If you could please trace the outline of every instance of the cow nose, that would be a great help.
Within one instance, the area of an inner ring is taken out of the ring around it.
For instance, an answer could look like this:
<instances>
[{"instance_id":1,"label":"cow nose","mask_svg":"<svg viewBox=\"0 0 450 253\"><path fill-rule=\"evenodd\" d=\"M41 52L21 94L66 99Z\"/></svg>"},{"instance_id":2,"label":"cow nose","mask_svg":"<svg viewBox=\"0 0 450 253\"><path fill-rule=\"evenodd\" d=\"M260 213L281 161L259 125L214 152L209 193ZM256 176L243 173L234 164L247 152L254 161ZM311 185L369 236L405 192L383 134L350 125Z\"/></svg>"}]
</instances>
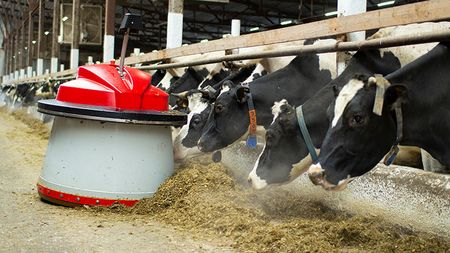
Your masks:
<instances>
[{"instance_id":1,"label":"cow nose","mask_svg":"<svg viewBox=\"0 0 450 253\"><path fill-rule=\"evenodd\" d=\"M324 172L320 164L321 163L312 165L311 166L308 171L308 175L313 184L317 185L321 185L323 181L324 173Z\"/></svg>"},{"instance_id":2,"label":"cow nose","mask_svg":"<svg viewBox=\"0 0 450 253\"><path fill-rule=\"evenodd\" d=\"M252 180L249 176L247 180L249 185L252 186Z\"/></svg>"}]
</instances>

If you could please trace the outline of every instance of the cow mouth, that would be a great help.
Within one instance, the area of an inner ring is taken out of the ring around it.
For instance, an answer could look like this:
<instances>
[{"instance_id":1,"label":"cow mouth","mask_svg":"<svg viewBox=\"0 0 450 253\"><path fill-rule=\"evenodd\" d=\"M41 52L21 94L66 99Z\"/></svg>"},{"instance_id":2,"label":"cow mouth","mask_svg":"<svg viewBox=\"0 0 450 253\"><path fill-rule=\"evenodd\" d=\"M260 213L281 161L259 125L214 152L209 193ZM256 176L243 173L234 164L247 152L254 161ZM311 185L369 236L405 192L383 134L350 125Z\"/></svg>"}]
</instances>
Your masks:
<instances>
[{"instance_id":1,"label":"cow mouth","mask_svg":"<svg viewBox=\"0 0 450 253\"><path fill-rule=\"evenodd\" d=\"M315 164L310 167L308 171L308 175L310 179L314 185L322 186L322 188L328 191L339 191L344 190L351 181L355 178L350 176L349 174L347 178L341 180L336 184L329 182L326 178L324 171L321 166L319 162L319 164Z\"/></svg>"}]
</instances>

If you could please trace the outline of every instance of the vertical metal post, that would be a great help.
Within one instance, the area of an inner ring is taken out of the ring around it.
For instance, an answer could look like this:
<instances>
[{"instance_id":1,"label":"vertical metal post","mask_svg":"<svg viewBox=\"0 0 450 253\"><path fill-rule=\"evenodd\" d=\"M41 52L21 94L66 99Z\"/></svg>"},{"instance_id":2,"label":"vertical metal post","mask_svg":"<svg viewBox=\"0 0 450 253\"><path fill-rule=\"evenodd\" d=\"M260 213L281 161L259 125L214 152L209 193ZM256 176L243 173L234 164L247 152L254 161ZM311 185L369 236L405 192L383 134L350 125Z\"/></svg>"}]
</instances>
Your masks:
<instances>
[{"instance_id":1,"label":"vertical metal post","mask_svg":"<svg viewBox=\"0 0 450 253\"><path fill-rule=\"evenodd\" d=\"M120 59L119 70L120 75L123 79L124 75L123 71L125 56L126 58L126 51L129 38L130 28L127 28L127 29L124 34L124 36L121 53Z\"/></svg>"},{"instance_id":2,"label":"vertical metal post","mask_svg":"<svg viewBox=\"0 0 450 253\"><path fill-rule=\"evenodd\" d=\"M16 30L13 36L13 51L12 68L12 72L15 80L16 78L17 80L17 62L18 56L17 58L18 52L17 54L18 50L17 42L18 34Z\"/></svg>"},{"instance_id":3,"label":"vertical metal post","mask_svg":"<svg viewBox=\"0 0 450 253\"><path fill-rule=\"evenodd\" d=\"M13 42L12 44L13 38L12 38L13 36L11 31L8 35L8 53L9 51L7 62L8 68L8 72L6 74L8 75L8 79L11 80L12 78L11 73L13 72L12 67L13 51Z\"/></svg>"},{"instance_id":4,"label":"vertical metal post","mask_svg":"<svg viewBox=\"0 0 450 253\"><path fill-rule=\"evenodd\" d=\"M32 76L33 54L33 47L32 43L33 37L33 25L32 12L29 12L28 27L28 33L27 52L27 57L28 55L27 64L27 77L31 77Z\"/></svg>"},{"instance_id":5,"label":"vertical metal post","mask_svg":"<svg viewBox=\"0 0 450 253\"><path fill-rule=\"evenodd\" d=\"M231 26L231 35L234 36L240 36L241 22L239 19L232 19Z\"/></svg>"},{"instance_id":6,"label":"vertical metal post","mask_svg":"<svg viewBox=\"0 0 450 253\"><path fill-rule=\"evenodd\" d=\"M183 6L184 0L169 0L167 24L167 31L166 48L174 48L182 46L183 23Z\"/></svg>"},{"instance_id":7,"label":"vertical metal post","mask_svg":"<svg viewBox=\"0 0 450 253\"><path fill-rule=\"evenodd\" d=\"M26 55L25 46L25 32L26 26L25 28L25 23L23 23L21 29L20 49L20 73L19 75L21 79L24 78L25 78L25 66L26 68L25 59Z\"/></svg>"},{"instance_id":8,"label":"vertical metal post","mask_svg":"<svg viewBox=\"0 0 450 253\"><path fill-rule=\"evenodd\" d=\"M108 62L114 59L115 37L115 18L116 0L106 0L105 13L105 31L103 49L103 62Z\"/></svg>"},{"instance_id":9,"label":"vertical metal post","mask_svg":"<svg viewBox=\"0 0 450 253\"><path fill-rule=\"evenodd\" d=\"M44 2L43 0L39 0L39 8L38 15L39 13L38 22L38 27L37 48L37 58L36 73L38 76L43 74L43 67L44 47L43 37L44 29Z\"/></svg>"},{"instance_id":10,"label":"vertical metal post","mask_svg":"<svg viewBox=\"0 0 450 253\"><path fill-rule=\"evenodd\" d=\"M80 30L80 0L73 0L72 19L72 38L71 47L70 68L74 69L78 68L79 64L79 52Z\"/></svg>"},{"instance_id":11,"label":"vertical metal post","mask_svg":"<svg viewBox=\"0 0 450 253\"><path fill-rule=\"evenodd\" d=\"M5 55L4 66L4 76L7 76L9 73L9 65L8 63L10 55L9 40L9 35L8 38L4 38L3 44L4 46Z\"/></svg>"},{"instance_id":12,"label":"vertical metal post","mask_svg":"<svg viewBox=\"0 0 450 253\"><path fill-rule=\"evenodd\" d=\"M240 36L241 25L241 21L238 19L232 19L231 26L231 36L235 37ZM239 49L234 49L231 51L234 55L235 54L239 53Z\"/></svg>"},{"instance_id":13,"label":"vertical metal post","mask_svg":"<svg viewBox=\"0 0 450 253\"><path fill-rule=\"evenodd\" d=\"M346 16L358 14L366 12L367 6L367 1L355 0L338 0L337 4L338 16ZM346 57L344 52L337 52L337 75L341 74L345 68L345 59ZM365 40L365 31L360 32L347 33L347 41L356 41Z\"/></svg>"},{"instance_id":14,"label":"vertical metal post","mask_svg":"<svg viewBox=\"0 0 450 253\"><path fill-rule=\"evenodd\" d=\"M53 14L52 35L52 44L51 59L51 63L50 72L53 73L58 72L58 61L60 50L60 46L58 42L59 25L60 13L60 1L58 0L52 0L54 1L53 6Z\"/></svg>"}]
</instances>

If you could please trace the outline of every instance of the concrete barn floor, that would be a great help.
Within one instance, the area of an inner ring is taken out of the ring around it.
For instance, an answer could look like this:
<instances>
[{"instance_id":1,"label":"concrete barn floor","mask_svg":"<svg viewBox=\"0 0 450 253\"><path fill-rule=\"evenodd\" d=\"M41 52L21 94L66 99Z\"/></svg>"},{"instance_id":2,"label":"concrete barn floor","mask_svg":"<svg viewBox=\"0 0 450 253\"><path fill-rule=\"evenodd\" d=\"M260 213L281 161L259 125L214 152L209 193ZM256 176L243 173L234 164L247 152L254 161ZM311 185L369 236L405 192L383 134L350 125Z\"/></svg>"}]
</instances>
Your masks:
<instances>
[{"instance_id":1,"label":"concrete barn floor","mask_svg":"<svg viewBox=\"0 0 450 253\"><path fill-rule=\"evenodd\" d=\"M39 200L35 185L39 176L47 141L34 134L32 130L24 124L4 112L0 112L0 252L207 252L228 252L233 250L222 246L221 242L213 240L204 241L165 225L161 224L146 217L128 217L118 214L89 212L46 204Z\"/></svg>"}]
</instances>

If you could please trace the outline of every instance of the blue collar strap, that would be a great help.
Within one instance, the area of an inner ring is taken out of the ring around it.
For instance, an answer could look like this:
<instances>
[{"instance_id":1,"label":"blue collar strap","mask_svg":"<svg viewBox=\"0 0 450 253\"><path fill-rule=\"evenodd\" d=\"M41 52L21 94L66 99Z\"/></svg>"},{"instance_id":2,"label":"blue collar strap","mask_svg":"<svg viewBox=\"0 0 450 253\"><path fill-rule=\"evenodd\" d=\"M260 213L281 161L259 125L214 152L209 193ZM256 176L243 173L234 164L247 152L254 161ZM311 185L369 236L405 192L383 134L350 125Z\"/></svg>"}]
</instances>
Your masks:
<instances>
[{"instance_id":1,"label":"blue collar strap","mask_svg":"<svg viewBox=\"0 0 450 253\"><path fill-rule=\"evenodd\" d=\"M303 139L312 158L313 164L316 164L318 161L318 156L312 141L308 130L305 121L303 113L302 106L300 106L296 108L296 113L298 122L303 138Z\"/></svg>"},{"instance_id":2,"label":"blue collar strap","mask_svg":"<svg viewBox=\"0 0 450 253\"><path fill-rule=\"evenodd\" d=\"M257 136L256 138L257 124L256 111L254 105L251 93L250 92L247 94L247 98L249 117L249 123L250 121L249 128L249 134L246 143L248 147L252 148L256 148L257 144Z\"/></svg>"}]
</instances>

